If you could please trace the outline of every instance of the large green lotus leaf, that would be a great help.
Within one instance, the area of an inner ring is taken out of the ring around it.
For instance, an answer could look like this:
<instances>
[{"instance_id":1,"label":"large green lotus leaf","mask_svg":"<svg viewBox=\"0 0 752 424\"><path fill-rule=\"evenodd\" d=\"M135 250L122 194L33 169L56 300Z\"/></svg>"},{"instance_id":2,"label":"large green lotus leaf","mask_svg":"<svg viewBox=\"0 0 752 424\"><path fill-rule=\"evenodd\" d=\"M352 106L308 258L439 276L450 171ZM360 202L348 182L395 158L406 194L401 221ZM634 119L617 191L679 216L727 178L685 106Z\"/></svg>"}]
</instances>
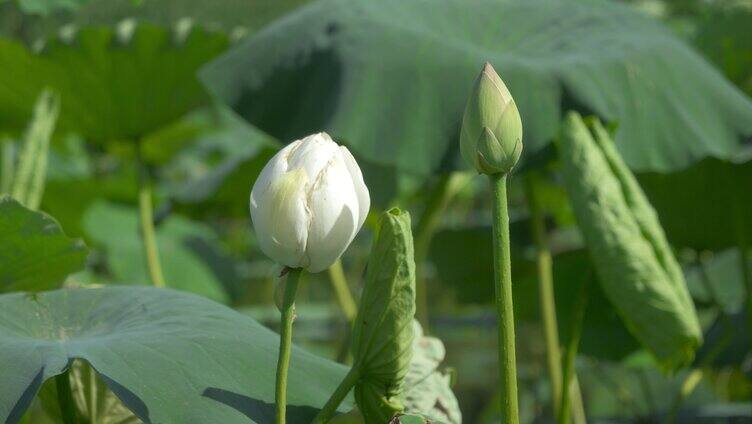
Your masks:
<instances>
[{"instance_id":1,"label":"large green lotus leaf","mask_svg":"<svg viewBox=\"0 0 752 424\"><path fill-rule=\"evenodd\" d=\"M274 387L278 336L252 319L202 297L170 290L145 287L105 287L96 289L69 289L43 293L33 296L24 293L0 295L0 362L13 365L0 367L0 421L16 423L45 380L64 371L74 358L89 362L119 399L145 423L270 423L274 416ZM308 424L345 374L345 367L295 348L291 362L288 390L288 416L291 423Z\"/></svg>"},{"instance_id":2,"label":"large green lotus leaf","mask_svg":"<svg viewBox=\"0 0 752 424\"><path fill-rule=\"evenodd\" d=\"M57 287L64 281L68 274L78 271L84 267L88 251L82 242L70 239L65 235L56 221L48 215L30 210L8 197L0 197L0 292L17 291L21 290L30 291L46 290Z\"/></svg>"},{"instance_id":3,"label":"large green lotus leaf","mask_svg":"<svg viewBox=\"0 0 752 424\"><path fill-rule=\"evenodd\" d=\"M682 168L707 156L728 159L739 150L740 136L752 134L752 103L705 61L660 24L626 6L603 1L526 0L522 1L408 0L325 0L302 7L264 29L202 69L200 78L219 97L252 123L285 142L322 129L344 139L358 153L373 162L425 174L456 162L460 118L471 86L484 61L491 61L509 87L523 116L525 151L531 154L543 148L553 137L566 107L595 113L622 126L616 144L630 167L641 170L669 171Z\"/></svg>"},{"instance_id":4,"label":"large green lotus leaf","mask_svg":"<svg viewBox=\"0 0 752 424\"><path fill-rule=\"evenodd\" d=\"M162 267L167 286L203 295L217 301L226 302L228 298L223 286L223 280L229 285L234 274L231 265L228 269L218 266L212 266L210 260L223 256L217 245L217 237L210 228L179 216L170 216L158 225L156 232L157 244ZM102 247L106 253L106 262L115 281L124 284L151 284L141 238L138 212L135 208L102 201L98 201L88 208L83 218L83 227L87 235L95 245Z\"/></svg>"},{"instance_id":5,"label":"large green lotus leaf","mask_svg":"<svg viewBox=\"0 0 752 424\"><path fill-rule=\"evenodd\" d=\"M669 239L673 245L698 249L719 250L737 245L741 235L752 241L752 194L752 161L743 162L745 155L738 155L739 164L710 158L701 161L688 168L668 174L653 172L639 174L638 179L656 210Z\"/></svg>"},{"instance_id":6,"label":"large green lotus leaf","mask_svg":"<svg viewBox=\"0 0 752 424\"><path fill-rule=\"evenodd\" d=\"M57 130L77 132L92 141L138 139L177 119L190 110L207 101L207 96L195 77L196 69L225 49L228 43L226 36L195 28L183 33L145 24L129 28L125 24L117 30L104 27L88 27L82 29L65 41L60 38L50 39L39 53L34 52L18 41L0 38L0 128L15 129L23 127L34 100L44 87L52 87L61 96L61 109Z\"/></svg>"}]
</instances>

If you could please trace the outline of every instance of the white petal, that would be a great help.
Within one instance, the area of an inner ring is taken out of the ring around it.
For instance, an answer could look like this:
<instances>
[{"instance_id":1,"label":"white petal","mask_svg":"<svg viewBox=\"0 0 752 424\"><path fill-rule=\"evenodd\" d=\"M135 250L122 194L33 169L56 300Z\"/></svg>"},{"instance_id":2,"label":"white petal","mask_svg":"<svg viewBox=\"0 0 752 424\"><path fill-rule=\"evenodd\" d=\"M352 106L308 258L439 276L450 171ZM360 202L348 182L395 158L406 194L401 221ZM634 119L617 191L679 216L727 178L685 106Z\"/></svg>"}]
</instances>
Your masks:
<instances>
[{"instance_id":1,"label":"white petal","mask_svg":"<svg viewBox=\"0 0 752 424\"><path fill-rule=\"evenodd\" d=\"M361 171L353 156L345 146L339 146L343 160L348 170L353 182L354 188L356 192L359 206L357 232L362 226L370 209L370 195L367 186L365 185Z\"/></svg>"},{"instance_id":2,"label":"white petal","mask_svg":"<svg viewBox=\"0 0 752 424\"><path fill-rule=\"evenodd\" d=\"M304 168L309 178L309 181L313 181L321 172L333 156L337 154L338 150L338 146L327 133L317 133L304 138L298 141L299 145L287 157L287 161L289 169Z\"/></svg>"},{"instance_id":3,"label":"white petal","mask_svg":"<svg viewBox=\"0 0 752 424\"><path fill-rule=\"evenodd\" d=\"M254 183L251 195L251 208L254 208L254 196L257 198L265 194L272 182L276 180L289 170L288 163L288 157L301 145L301 139L287 145L275 154L264 167Z\"/></svg>"},{"instance_id":4,"label":"white petal","mask_svg":"<svg viewBox=\"0 0 752 424\"><path fill-rule=\"evenodd\" d=\"M308 260L305 254L310 216L306 207L306 191L308 184L308 178L304 170L300 169L278 174L281 165L269 162L255 184L251 194L251 216L260 247L265 254L278 263L291 267L308 267ZM271 169L264 176L267 167L276 167ZM278 175L274 179L269 176L274 174Z\"/></svg>"},{"instance_id":5,"label":"white petal","mask_svg":"<svg viewBox=\"0 0 752 424\"><path fill-rule=\"evenodd\" d=\"M340 154L335 154L314 181L308 194L308 206L311 213L311 221L309 226L306 253L310 262L308 268L310 272L320 272L332 265L344 252L358 231L359 208L357 195L348 169Z\"/></svg>"}]
</instances>

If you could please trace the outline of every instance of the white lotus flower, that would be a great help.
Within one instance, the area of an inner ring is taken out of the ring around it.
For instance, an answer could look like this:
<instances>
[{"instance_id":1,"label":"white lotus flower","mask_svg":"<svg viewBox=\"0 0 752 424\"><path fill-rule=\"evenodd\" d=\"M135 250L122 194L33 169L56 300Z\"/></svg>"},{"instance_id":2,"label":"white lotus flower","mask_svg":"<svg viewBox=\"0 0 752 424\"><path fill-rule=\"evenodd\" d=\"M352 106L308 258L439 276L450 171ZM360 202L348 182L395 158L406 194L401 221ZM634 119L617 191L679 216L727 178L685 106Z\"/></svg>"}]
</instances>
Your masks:
<instances>
[{"instance_id":1,"label":"white lotus flower","mask_svg":"<svg viewBox=\"0 0 752 424\"><path fill-rule=\"evenodd\" d=\"M311 272L319 272L326 269L336 261L346 249L362 226L370 207L370 196L357 163L346 147L337 145L327 133L318 133L296 141L283 148L267 163L253 186L250 201L251 216L260 246L263 252L278 263L293 268L304 268Z\"/></svg>"}]
</instances>

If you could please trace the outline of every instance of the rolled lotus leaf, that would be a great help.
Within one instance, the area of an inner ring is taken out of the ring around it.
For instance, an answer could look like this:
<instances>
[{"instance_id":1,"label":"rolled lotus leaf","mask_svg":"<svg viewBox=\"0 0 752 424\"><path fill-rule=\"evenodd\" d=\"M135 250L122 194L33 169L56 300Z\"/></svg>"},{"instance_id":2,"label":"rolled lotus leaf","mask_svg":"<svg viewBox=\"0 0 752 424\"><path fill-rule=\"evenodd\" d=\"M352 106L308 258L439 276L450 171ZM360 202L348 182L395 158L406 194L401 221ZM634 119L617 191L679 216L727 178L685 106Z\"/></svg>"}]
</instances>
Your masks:
<instances>
[{"instance_id":1,"label":"rolled lotus leaf","mask_svg":"<svg viewBox=\"0 0 752 424\"><path fill-rule=\"evenodd\" d=\"M559 153L564 184L570 198L578 224L583 234L603 290L616 308L629 329L642 344L653 353L664 368L674 369L690 362L702 338L695 309L687 289L681 269L671 250L657 216L637 182L619 155L607 131L597 119L591 119L586 123L579 114L572 112L567 115L560 134Z\"/></svg>"},{"instance_id":2,"label":"rolled lotus leaf","mask_svg":"<svg viewBox=\"0 0 752 424\"><path fill-rule=\"evenodd\" d=\"M360 378L355 386L355 399L366 423L382 424L388 422L396 414L402 411L403 383L410 366L414 331L412 323L415 311L415 268L413 242L409 213L394 208L384 213L381 218L379 232L370 256L365 285L353 331L352 348L354 367L358 369Z\"/></svg>"}]
</instances>

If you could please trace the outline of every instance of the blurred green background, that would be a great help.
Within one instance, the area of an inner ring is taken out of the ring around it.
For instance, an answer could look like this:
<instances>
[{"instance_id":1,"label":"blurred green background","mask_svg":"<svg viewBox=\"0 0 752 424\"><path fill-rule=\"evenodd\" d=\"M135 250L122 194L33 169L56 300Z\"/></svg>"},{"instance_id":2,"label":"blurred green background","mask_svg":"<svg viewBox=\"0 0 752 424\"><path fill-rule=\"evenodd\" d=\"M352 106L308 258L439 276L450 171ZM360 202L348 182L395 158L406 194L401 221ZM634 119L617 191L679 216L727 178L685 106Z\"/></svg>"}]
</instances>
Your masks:
<instances>
[{"instance_id":1,"label":"blurred green background","mask_svg":"<svg viewBox=\"0 0 752 424\"><path fill-rule=\"evenodd\" d=\"M138 230L138 158L154 180L155 227L167 286L203 295L249 314L273 328L279 317L274 304L276 267L257 248L248 213L248 198L254 179L267 159L284 143L322 128L350 147L361 165L373 199L372 216L393 204L409 210L414 218L419 281L419 317L429 333L443 340L448 351L444 366L456 370L455 390L466 423L496 423L495 321L493 309L488 186L460 163L456 144L462 108L473 78L485 60L492 61L517 99L525 126L525 157L510 181L513 273L523 422L551 422L552 399L540 320L529 182L533 180L553 258L554 285L562 344L566 344L578 285L584 278L591 289L576 368L588 422L663 422L675 409L678 422L752 422L752 329L746 316L750 257L744 249L752 236L752 1L677 0L508 2L476 1L343 2L294 0L0 0L0 135L4 172L18 152L38 96L45 87L60 95L60 114L51 143L46 183L40 209L57 218L67 235L83 239L92 250L85 270L69 278L67 285L150 284ZM556 153L551 143L562 114L569 109L598 115L614 127L617 146L655 207L683 268L707 340L692 366L674 373L663 372L627 329L592 277L589 259L559 178ZM295 341L331 358L339 357L347 324L325 273L308 276L299 294ZM349 285L357 300L375 223L371 218L342 259ZM681 386L695 369L702 372L698 386L684 397Z\"/></svg>"}]
</instances>

